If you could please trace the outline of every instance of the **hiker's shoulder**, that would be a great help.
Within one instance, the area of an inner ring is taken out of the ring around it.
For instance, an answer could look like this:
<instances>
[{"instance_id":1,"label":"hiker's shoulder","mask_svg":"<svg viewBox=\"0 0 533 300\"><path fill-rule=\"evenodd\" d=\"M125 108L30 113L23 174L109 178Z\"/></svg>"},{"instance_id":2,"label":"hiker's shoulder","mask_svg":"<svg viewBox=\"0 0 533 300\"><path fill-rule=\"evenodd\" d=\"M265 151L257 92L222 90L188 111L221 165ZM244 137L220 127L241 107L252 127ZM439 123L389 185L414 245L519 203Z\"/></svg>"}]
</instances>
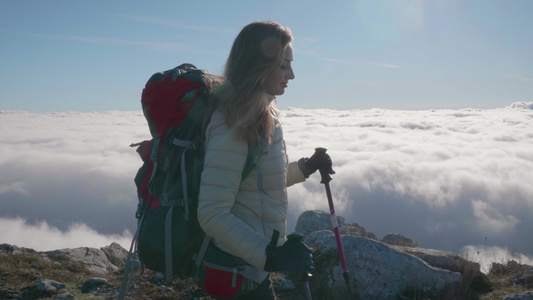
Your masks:
<instances>
[{"instance_id":1,"label":"hiker's shoulder","mask_svg":"<svg viewBox=\"0 0 533 300\"><path fill-rule=\"evenodd\" d=\"M225 132L229 129L227 125L223 114L217 109L212 113L210 120L206 129L206 137L209 137L212 133L217 132L221 132L221 131Z\"/></svg>"},{"instance_id":2,"label":"hiker's shoulder","mask_svg":"<svg viewBox=\"0 0 533 300\"><path fill-rule=\"evenodd\" d=\"M206 143L217 144L220 146L224 145L224 148L228 151L238 152L247 151L247 143L243 139L239 137L234 128L227 125L225 117L223 113L218 110L215 110L211 117L209 124L206 130Z\"/></svg>"},{"instance_id":3,"label":"hiker's shoulder","mask_svg":"<svg viewBox=\"0 0 533 300\"><path fill-rule=\"evenodd\" d=\"M212 133L214 132L221 133L226 133L231 134L232 130L230 128L227 124L225 116L219 109L214 109L216 110L212 113L211 118L206 130L206 134L207 136Z\"/></svg>"},{"instance_id":4,"label":"hiker's shoulder","mask_svg":"<svg viewBox=\"0 0 533 300\"><path fill-rule=\"evenodd\" d=\"M219 109L215 109L211 117L211 120L209 126L212 127L216 127L221 126L226 124L225 118L223 114Z\"/></svg>"}]
</instances>

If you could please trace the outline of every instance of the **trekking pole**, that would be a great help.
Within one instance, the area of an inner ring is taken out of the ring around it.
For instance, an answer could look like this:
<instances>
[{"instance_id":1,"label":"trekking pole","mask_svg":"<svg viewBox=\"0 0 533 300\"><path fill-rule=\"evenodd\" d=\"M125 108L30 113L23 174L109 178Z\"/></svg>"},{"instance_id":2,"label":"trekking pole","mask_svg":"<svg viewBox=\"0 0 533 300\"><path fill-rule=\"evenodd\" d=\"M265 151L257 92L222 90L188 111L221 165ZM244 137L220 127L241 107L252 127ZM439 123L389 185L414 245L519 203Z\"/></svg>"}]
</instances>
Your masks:
<instances>
[{"instance_id":1,"label":"trekking pole","mask_svg":"<svg viewBox=\"0 0 533 300\"><path fill-rule=\"evenodd\" d=\"M349 281L349 274L344 253L344 250L342 245L342 241L340 237L339 227L337 219L335 212L329 183L332 179L327 169L321 168L319 170L321 177L321 183L325 185L325 188L329 206L331 218L336 240L339 256L340 261L343 272L343 276L346 283L348 294L352 295ZM325 154L328 149L322 148L315 148L315 154Z\"/></svg>"},{"instance_id":2,"label":"trekking pole","mask_svg":"<svg viewBox=\"0 0 533 300\"><path fill-rule=\"evenodd\" d=\"M304 289L305 297L306 300L312 300L311 293L308 280L312 275L306 271L302 274L302 277L298 277L303 280L303 285ZM288 240L299 242L303 242L303 235L295 233L294 233L287 236Z\"/></svg>"}]
</instances>

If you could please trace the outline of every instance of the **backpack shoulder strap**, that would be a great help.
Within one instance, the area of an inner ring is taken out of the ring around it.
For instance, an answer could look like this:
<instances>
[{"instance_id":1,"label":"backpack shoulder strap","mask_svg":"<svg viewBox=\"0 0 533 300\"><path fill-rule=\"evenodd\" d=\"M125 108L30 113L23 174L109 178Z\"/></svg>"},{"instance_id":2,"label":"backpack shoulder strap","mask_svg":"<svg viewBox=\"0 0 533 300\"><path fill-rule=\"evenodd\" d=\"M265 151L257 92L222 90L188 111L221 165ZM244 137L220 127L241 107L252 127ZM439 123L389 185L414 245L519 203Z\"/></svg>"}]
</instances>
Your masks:
<instances>
[{"instance_id":1,"label":"backpack shoulder strap","mask_svg":"<svg viewBox=\"0 0 533 300\"><path fill-rule=\"evenodd\" d=\"M257 162L260 156L266 154L268 151L267 144L265 140L260 140L259 142L253 143L248 143L248 151L247 158L244 169L243 168L241 179L241 184L245 180L252 170L256 169L257 173L257 186L258 190L266 195L269 195L263 188L263 180L262 171Z\"/></svg>"},{"instance_id":2,"label":"backpack shoulder strap","mask_svg":"<svg viewBox=\"0 0 533 300\"><path fill-rule=\"evenodd\" d=\"M241 183L245 180L252 170L256 168L256 157L258 157L259 151L259 147L256 143L250 144L249 142L248 147L248 152L247 157L244 168L242 172L241 181Z\"/></svg>"}]
</instances>

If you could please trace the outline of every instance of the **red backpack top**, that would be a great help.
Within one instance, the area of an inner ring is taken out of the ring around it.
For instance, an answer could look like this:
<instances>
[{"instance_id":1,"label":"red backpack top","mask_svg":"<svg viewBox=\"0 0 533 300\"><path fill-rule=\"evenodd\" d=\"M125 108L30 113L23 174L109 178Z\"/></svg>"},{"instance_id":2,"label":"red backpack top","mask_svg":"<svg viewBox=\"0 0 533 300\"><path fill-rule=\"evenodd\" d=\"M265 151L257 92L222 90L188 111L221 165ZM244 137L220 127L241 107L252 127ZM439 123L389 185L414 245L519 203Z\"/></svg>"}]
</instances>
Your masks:
<instances>
[{"instance_id":1,"label":"red backpack top","mask_svg":"<svg viewBox=\"0 0 533 300\"><path fill-rule=\"evenodd\" d=\"M188 202L183 200L192 197L197 198L200 172L178 173L176 168L187 169L186 164L193 168L203 168L203 146L205 129L214 110L214 105L210 103L208 94L210 86L217 82L217 77L204 70L199 70L191 64L183 64L175 68L164 72L154 74L148 81L142 93L141 103L153 139L139 143L137 151L144 162L135 179L138 190L140 205L148 205L148 212L171 200L181 199L188 213ZM192 158L201 157L202 162L195 162ZM186 152L199 152L194 155ZM183 166L179 165L182 161L186 162ZM187 180L180 186L181 180Z\"/></svg>"}]
</instances>

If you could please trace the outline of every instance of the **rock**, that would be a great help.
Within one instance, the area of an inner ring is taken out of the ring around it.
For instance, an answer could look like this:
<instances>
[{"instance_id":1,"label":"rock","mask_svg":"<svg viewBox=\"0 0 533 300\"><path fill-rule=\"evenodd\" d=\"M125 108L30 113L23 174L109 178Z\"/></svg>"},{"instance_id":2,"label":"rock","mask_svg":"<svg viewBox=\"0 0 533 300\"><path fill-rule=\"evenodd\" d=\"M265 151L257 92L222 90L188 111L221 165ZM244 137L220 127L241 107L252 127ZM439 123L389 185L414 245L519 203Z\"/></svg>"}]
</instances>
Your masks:
<instances>
[{"instance_id":1,"label":"rock","mask_svg":"<svg viewBox=\"0 0 533 300\"><path fill-rule=\"evenodd\" d=\"M295 231L304 235L304 236L317 231L327 230L332 231L332 220L330 215L322 211L318 210L311 210L303 213L299 216L295 229ZM342 234L347 234L348 231L343 217L337 217L339 228Z\"/></svg>"},{"instance_id":2,"label":"rock","mask_svg":"<svg viewBox=\"0 0 533 300\"><path fill-rule=\"evenodd\" d=\"M375 235L367 233L364 228L356 224L347 225L342 217L337 217L344 246L344 251L349 271L351 275L350 287L359 299L393 299L412 296L413 293L430 297L455 296L461 292L463 276L458 272L466 270L466 265L475 270L475 266L470 266L463 261L459 264L452 264L459 256L448 256L443 253L435 253L420 251L419 255L439 266L438 268L430 266L419 258L409 254L405 249L401 251L383 243L365 238L371 236L375 239ZM314 256L319 274L314 275L312 281L318 288L318 297L326 297L330 299L347 299L343 273L338 260L338 252L336 239L331 230L331 216L323 211L305 211L297 221L296 231L305 235L305 242L316 250ZM411 240L398 234L391 234L383 238L386 242L397 245L413 247L417 245ZM447 264L455 266L453 271L440 269Z\"/></svg>"},{"instance_id":3,"label":"rock","mask_svg":"<svg viewBox=\"0 0 533 300\"><path fill-rule=\"evenodd\" d=\"M297 221L295 231L304 235L304 236L314 232L325 230L333 231L331 218L331 214L318 210L311 210L305 212L301 214ZM339 232L343 235L361 236L370 238L377 239L373 233L368 233L365 228L355 223L351 224L346 224L345 219L341 216L337 216L337 220L339 228Z\"/></svg>"},{"instance_id":4,"label":"rock","mask_svg":"<svg viewBox=\"0 0 533 300\"><path fill-rule=\"evenodd\" d=\"M125 266L125 263L129 252L123 248L117 243L113 243L110 245L99 249L86 247L82 247L69 249L64 249L52 251L44 252L45 255L56 255L65 256L76 262L80 262L86 265L90 271L100 275L104 275L110 272L116 271ZM132 261L134 268L138 268L140 264L138 261Z\"/></svg>"},{"instance_id":5,"label":"rock","mask_svg":"<svg viewBox=\"0 0 533 300\"><path fill-rule=\"evenodd\" d=\"M523 285L527 287L528 288L533 288L533 267L521 271L514 279L513 282L518 285Z\"/></svg>"},{"instance_id":6,"label":"rock","mask_svg":"<svg viewBox=\"0 0 533 300\"><path fill-rule=\"evenodd\" d=\"M0 244L0 252L8 254L11 254L17 247L9 244L3 243L5 244Z\"/></svg>"},{"instance_id":7,"label":"rock","mask_svg":"<svg viewBox=\"0 0 533 300\"><path fill-rule=\"evenodd\" d=\"M53 298L53 300L71 300L75 299L74 295L73 295L69 292L66 290L65 290L60 293L56 294Z\"/></svg>"},{"instance_id":8,"label":"rock","mask_svg":"<svg viewBox=\"0 0 533 300\"><path fill-rule=\"evenodd\" d=\"M368 232L367 234L367 238L375 240L379 240L375 234L371 232Z\"/></svg>"},{"instance_id":9,"label":"rock","mask_svg":"<svg viewBox=\"0 0 533 300\"><path fill-rule=\"evenodd\" d=\"M104 251L100 249L85 247L78 247L80 248L66 249L45 252L46 255L62 255L67 257L76 262L80 262L86 265L90 271L94 272L94 273L103 275L108 273L112 271L117 271L119 268L110 261Z\"/></svg>"},{"instance_id":10,"label":"rock","mask_svg":"<svg viewBox=\"0 0 533 300\"><path fill-rule=\"evenodd\" d=\"M465 259L454 253L445 251L415 247L395 246L391 246L398 250L415 256L423 260L431 266L453 271L458 272L464 275L469 272L475 273L480 272L480 267L479 263L472 262Z\"/></svg>"},{"instance_id":11,"label":"rock","mask_svg":"<svg viewBox=\"0 0 533 300\"><path fill-rule=\"evenodd\" d=\"M12 288L7 288L7 289L0 293L0 299L9 299L16 300L23 299L22 297L22 293L20 290Z\"/></svg>"},{"instance_id":12,"label":"rock","mask_svg":"<svg viewBox=\"0 0 533 300\"><path fill-rule=\"evenodd\" d=\"M159 286L163 285L165 282L165 275L162 273L158 272L153 275L149 282Z\"/></svg>"},{"instance_id":13,"label":"rock","mask_svg":"<svg viewBox=\"0 0 533 300\"><path fill-rule=\"evenodd\" d=\"M61 289L65 287L65 284L58 282L54 280L46 279L40 279L32 285L24 289L22 293L22 299L33 299L46 297L50 297L57 293L58 289Z\"/></svg>"},{"instance_id":14,"label":"rock","mask_svg":"<svg viewBox=\"0 0 533 300\"><path fill-rule=\"evenodd\" d=\"M342 236L342 241L348 269L351 276L350 286L355 296L359 299L397 299L403 297L409 297L413 295L421 295L429 297L446 297L451 298L460 293L462 277L460 273L432 267L416 257L397 250L383 243L362 237ZM338 252L335 235L330 231L319 231L306 236L305 242L316 249L314 257L318 274L313 275L312 283L319 297L327 295L328 299L348 299L343 278L343 273L338 260Z\"/></svg>"},{"instance_id":15,"label":"rock","mask_svg":"<svg viewBox=\"0 0 533 300\"><path fill-rule=\"evenodd\" d=\"M65 287L65 284L63 283L58 282L54 280L46 279L40 279L33 285L33 289L39 292L52 293L56 291L57 289L61 289Z\"/></svg>"},{"instance_id":16,"label":"rock","mask_svg":"<svg viewBox=\"0 0 533 300\"><path fill-rule=\"evenodd\" d=\"M366 237L371 239L378 240L378 239L375 234L371 232L367 232L365 228L356 223L354 223L346 225L348 231L347 235L356 236Z\"/></svg>"},{"instance_id":17,"label":"rock","mask_svg":"<svg viewBox=\"0 0 533 300\"><path fill-rule=\"evenodd\" d=\"M503 299L506 300L533 300L533 291L529 291L523 294L515 295L511 296L507 296Z\"/></svg>"},{"instance_id":18,"label":"rock","mask_svg":"<svg viewBox=\"0 0 533 300\"><path fill-rule=\"evenodd\" d=\"M20 247L17 246L4 243L5 244L0 244L0 254L13 254L32 253L36 253L38 252L32 249Z\"/></svg>"},{"instance_id":19,"label":"rock","mask_svg":"<svg viewBox=\"0 0 533 300\"><path fill-rule=\"evenodd\" d=\"M114 265L120 268L124 267L127 259L128 253L129 252L117 243L112 243L111 245L104 247L100 248L105 254L110 262Z\"/></svg>"},{"instance_id":20,"label":"rock","mask_svg":"<svg viewBox=\"0 0 533 300\"><path fill-rule=\"evenodd\" d=\"M473 290L481 292L490 290L490 283L487 275L481 272L479 263L469 261L454 253L445 251L417 247L393 246L392 247L398 250L415 256L421 259L431 266L461 273L463 279L462 284L463 287L471 287Z\"/></svg>"},{"instance_id":21,"label":"rock","mask_svg":"<svg viewBox=\"0 0 533 300\"><path fill-rule=\"evenodd\" d=\"M107 279L103 278L98 278L94 277L96 278L91 278L84 283L81 288L81 292L84 293L88 293L99 288L103 286L107 286L108 282Z\"/></svg>"},{"instance_id":22,"label":"rock","mask_svg":"<svg viewBox=\"0 0 533 300\"><path fill-rule=\"evenodd\" d=\"M410 239L400 234L394 233L390 233L381 239L382 243L383 242L390 245L400 246L413 247L419 246Z\"/></svg>"},{"instance_id":23,"label":"rock","mask_svg":"<svg viewBox=\"0 0 533 300\"><path fill-rule=\"evenodd\" d=\"M531 266L527 265L523 265L513 260L509 260L507 263L503 264L498 263L494 262L491 265L489 273L492 274L506 274L517 273L521 273L529 269L531 269Z\"/></svg>"},{"instance_id":24,"label":"rock","mask_svg":"<svg viewBox=\"0 0 533 300\"><path fill-rule=\"evenodd\" d=\"M295 286L292 280L288 280L284 279L286 280L281 280L277 282L276 281L276 286L278 290L284 291L287 290L294 290L295 288Z\"/></svg>"}]
</instances>

